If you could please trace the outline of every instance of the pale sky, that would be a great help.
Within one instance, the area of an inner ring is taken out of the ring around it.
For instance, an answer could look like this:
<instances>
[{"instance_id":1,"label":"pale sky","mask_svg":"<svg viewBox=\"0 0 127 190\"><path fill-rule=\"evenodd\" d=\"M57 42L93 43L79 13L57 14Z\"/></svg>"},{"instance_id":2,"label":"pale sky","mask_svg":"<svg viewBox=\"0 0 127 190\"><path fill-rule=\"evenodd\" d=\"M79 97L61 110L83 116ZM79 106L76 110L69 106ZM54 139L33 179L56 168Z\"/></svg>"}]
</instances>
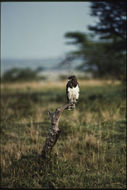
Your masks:
<instances>
[{"instance_id":1,"label":"pale sky","mask_svg":"<svg viewBox=\"0 0 127 190\"><path fill-rule=\"evenodd\" d=\"M2 58L30 59L33 58L37 59L44 58L55 58L63 56L67 53L75 48L74 46L64 44L67 40L63 37L66 32L75 31L85 32L87 33L89 32L87 28L88 25L94 24L95 18L90 15L90 2L2 2L1 5L1 54Z\"/></svg>"}]
</instances>

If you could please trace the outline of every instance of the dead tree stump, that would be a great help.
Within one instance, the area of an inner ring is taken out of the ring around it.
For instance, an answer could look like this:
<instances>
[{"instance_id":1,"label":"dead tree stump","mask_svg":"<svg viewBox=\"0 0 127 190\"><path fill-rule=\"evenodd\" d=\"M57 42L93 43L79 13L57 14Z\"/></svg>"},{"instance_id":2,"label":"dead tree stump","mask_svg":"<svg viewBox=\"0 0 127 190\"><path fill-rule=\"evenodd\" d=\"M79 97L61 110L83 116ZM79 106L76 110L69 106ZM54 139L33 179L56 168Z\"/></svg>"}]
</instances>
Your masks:
<instances>
[{"instance_id":1,"label":"dead tree stump","mask_svg":"<svg viewBox=\"0 0 127 190\"><path fill-rule=\"evenodd\" d=\"M68 108L69 105L70 107L71 103L70 103L68 104L67 104L55 110L57 111L53 112L48 111L50 112L48 112L50 119L51 122L49 132L48 136L49 135L46 139L44 146L43 145L42 156L43 158L47 158L51 153L53 147L56 143L58 138L59 138L60 133L59 124L59 120L61 115L64 110Z\"/></svg>"}]
</instances>

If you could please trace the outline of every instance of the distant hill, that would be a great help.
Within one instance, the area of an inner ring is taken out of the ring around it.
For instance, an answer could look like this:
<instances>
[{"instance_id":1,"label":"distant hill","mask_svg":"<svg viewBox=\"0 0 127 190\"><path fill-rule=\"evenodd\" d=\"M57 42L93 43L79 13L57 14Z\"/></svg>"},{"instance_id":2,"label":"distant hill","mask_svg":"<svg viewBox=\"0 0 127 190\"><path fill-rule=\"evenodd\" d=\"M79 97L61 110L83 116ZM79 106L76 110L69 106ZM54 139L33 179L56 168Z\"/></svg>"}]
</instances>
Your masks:
<instances>
[{"instance_id":1,"label":"distant hill","mask_svg":"<svg viewBox=\"0 0 127 190\"><path fill-rule=\"evenodd\" d=\"M1 74L2 74L8 70L12 69L13 68L30 68L34 70L36 69L40 69L40 71L42 67L43 70L48 70L52 71L57 70L57 72L62 70L66 71L65 70L69 71L67 70L75 70L73 69L81 63L79 61L73 62L74 63L70 65L70 64L63 65L59 64L62 62L63 58L50 58L48 59L2 59L1 62Z\"/></svg>"}]
</instances>

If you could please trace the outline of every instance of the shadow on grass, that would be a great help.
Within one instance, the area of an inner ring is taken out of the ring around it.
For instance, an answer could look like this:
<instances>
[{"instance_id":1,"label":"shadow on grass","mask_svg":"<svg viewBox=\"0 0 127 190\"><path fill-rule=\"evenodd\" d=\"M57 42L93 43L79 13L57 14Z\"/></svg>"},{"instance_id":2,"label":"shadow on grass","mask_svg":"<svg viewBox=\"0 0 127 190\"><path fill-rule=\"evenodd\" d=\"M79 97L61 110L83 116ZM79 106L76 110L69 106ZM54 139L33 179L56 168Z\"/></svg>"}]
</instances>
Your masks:
<instances>
[{"instance_id":1,"label":"shadow on grass","mask_svg":"<svg viewBox=\"0 0 127 190\"><path fill-rule=\"evenodd\" d=\"M25 156L24 155L18 160L11 160L12 162L11 164L6 171L2 171L1 174L1 179L2 177L1 187L3 188L7 187L14 188L54 188L53 183L53 182L55 179L53 173L56 168L57 170L57 159L55 154L53 155L49 158L45 159L41 157L41 155L36 154L38 153L33 153L33 154Z\"/></svg>"}]
</instances>

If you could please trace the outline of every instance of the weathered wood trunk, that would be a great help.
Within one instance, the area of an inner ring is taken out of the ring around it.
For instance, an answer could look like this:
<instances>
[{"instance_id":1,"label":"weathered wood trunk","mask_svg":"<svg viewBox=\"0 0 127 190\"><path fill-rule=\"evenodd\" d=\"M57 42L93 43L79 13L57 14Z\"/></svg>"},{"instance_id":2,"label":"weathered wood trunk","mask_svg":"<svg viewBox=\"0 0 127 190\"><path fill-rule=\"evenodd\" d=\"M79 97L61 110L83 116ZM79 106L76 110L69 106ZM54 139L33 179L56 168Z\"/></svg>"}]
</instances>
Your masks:
<instances>
[{"instance_id":1,"label":"weathered wood trunk","mask_svg":"<svg viewBox=\"0 0 127 190\"><path fill-rule=\"evenodd\" d=\"M59 124L59 120L61 115L64 110L68 108L68 106L72 105L71 104L67 104L63 106L55 110L57 111L53 112L49 112L51 111L47 112L49 113L50 120L51 122L49 132L49 136L47 138L43 147L42 153L42 157L44 158L48 157L51 153L53 147L56 143L58 138L59 138L60 133Z\"/></svg>"}]
</instances>

